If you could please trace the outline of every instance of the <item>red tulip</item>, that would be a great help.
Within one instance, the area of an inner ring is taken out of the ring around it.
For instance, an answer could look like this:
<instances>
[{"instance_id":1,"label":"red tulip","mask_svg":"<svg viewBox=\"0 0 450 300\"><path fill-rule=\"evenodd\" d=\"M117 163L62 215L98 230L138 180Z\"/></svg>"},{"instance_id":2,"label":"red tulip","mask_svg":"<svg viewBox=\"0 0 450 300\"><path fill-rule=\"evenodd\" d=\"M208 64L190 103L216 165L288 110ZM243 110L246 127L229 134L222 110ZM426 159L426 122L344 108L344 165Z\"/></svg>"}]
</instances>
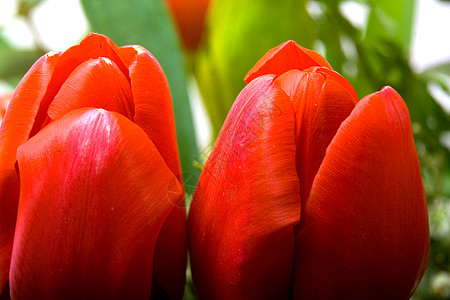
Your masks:
<instances>
[{"instance_id":1,"label":"red tulip","mask_svg":"<svg viewBox=\"0 0 450 300\"><path fill-rule=\"evenodd\" d=\"M118 47L104 35L90 34L81 43L62 53L50 53L40 58L27 73L15 91L0 131L0 289L6 294L4 288L8 280L12 299L148 299L165 293L173 299L181 299L185 284L186 246L184 207L174 205L183 200L180 179L180 170L171 97L167 81L159 64L149 52L140 46Z\"/></svg>"},{"instance_id":2,"label":"red tulip","mask_svg":"<svg viewBox=\"0 0 450 300\"><path fill-rule=\"evenodd\" d=\"M205 26L206 18L210 0L166 0L168 7L173 14L174 20L185 49L189 51L195 50L198 46L201 40Z\"/></svg>"},{"instance_id":3,"label":"red tulip","mask_svg":"<svg viewBox=\"0 0 450 300\"><path fill-rule=\"evenodd\" d=\"M247 85L236 99L201 175L188 217L188 234L193 279L200 299L407 299L414 291L427 268L429 249L429 232L426 202L407 108L401 97L391 88L387 87L358 101L355 91L347 81L332 69L320 55L289 41L268 52L246 77Z\"/></svg>"}]
</instances>

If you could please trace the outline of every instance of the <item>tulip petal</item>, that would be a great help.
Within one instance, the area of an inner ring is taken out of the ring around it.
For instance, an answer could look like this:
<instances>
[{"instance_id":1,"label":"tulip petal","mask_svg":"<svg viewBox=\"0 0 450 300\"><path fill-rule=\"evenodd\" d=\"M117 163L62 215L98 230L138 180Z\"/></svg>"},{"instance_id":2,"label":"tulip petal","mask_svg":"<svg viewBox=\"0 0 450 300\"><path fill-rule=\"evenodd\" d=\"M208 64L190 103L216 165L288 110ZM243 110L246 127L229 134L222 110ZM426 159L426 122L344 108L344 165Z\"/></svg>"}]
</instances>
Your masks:
<instances>
[{"instance_id":1,"label":"tulip petal","mask_svg":"<svg viewBox=\"0 0 450 300\"><path fill-rule=\"evenodd\" d=\"M154 56L143 47L134 45L120 47L120 52L129 70L135 106L135 115L134 122L143 129L159 151L169 169L181 180L181 171L177 143L172 101L168 82L160 65ZM173 209L165 221L157 242L155 256L152 298L161 298L160 294L167 294L172 299L182 299L185 283L185 272L187 261L187 248L186 227L184 198Z\"/></svg>"},{"instance_id":2,"label":"tulip petal","mask_svg":"<svg viewBox=\"0 0 450 300\"><path fill-rule=\"evenodd\" d=\"M354 88L349 81L348 81L342 76L337 72L329 68L325 67L311 67L313 68L303 70L306 72L314 72L322 74L327 77L331 78L338 83L344 88L346 89L349 94L353 97L355 103L359 101L358 95L357 94Z\"/></svg>"},{"instance_id":3,"label":"tulip petal","mask_svg":"<svg viewBox=\"0 0 450 300\"><path fill-rule=\"evenodd\" d=\"M14 167L17 158L16 157L17 148L27 140L30 134L40 104L43 98L53 72L53 70L60 56L60 53L50 53L41 57L30 69L16 88L11 100L0 130L0 231L0 291L3 289L8 279L10 261L19 195L19 179Z\"/></svg>"},{"instance_id":4,"label":"tulip petal","mask_svg":"<svg viewBox=\"0 0 450 300\"><path fill-rule=\"evenodd\" d=\"M182 196L182 191L177 179L168 168L157 150L141 129L122 115L99 109L83 109L73 111L49 125L18 149L18 159L21 178L21 193L10 275L11 296L15 299L150 299L153 253L159 231L174 202Z\"/></svg>"},{"instance_id":5,"label":"tulip petal","mask_svg":"<svg viewBox=\"0 0 450 300\"><path fill-rule=\"evenodd\" d=\"M92 33L84 38L79 45L72 46L63 53L55 68L54 73L49 84L44 98L41 103L38 114L37 114L34 126L30 136L35 135L46 123L48 107L56 95L63 84L72 72L82 63L87 60L102 57L108 58L118 66L128 80L128 68L127 70L119 55L119 49L109 38L104 35Z\"/></svg>"},{"instance_id":6,"label":"tulip petal","mask_svg":"<svg viewBox=\"0 0 450 300\"><path fill-rule=\"evenodd\" d=\"M310 195L303 209L303 227L296 235L295 273L293 284L294 299L408 299L422 277L428 263L429 245L429 235L427 211L417 155L411 129L409 116L405 103L392 88L388 87L361 100L347 120L343 123L327 150L326 155L313 184Z\"/></svg>"},{"instance_id":7,"label":"tulip petal","mask_svg":"<svg viewBox=\"0 0 450 300\"><path fill-rule=\"evenodd\" d=\"M273 74L278 76L290 70L295 69L302 71L303 70L315 66L323 66L327 68L332 69L328 62L319 54L316 52L302 47L294 41L290 40L268 51L246 75L244 81L248 83L257 77L267 74Z\"/></svg>"},{"instance_id":8,"label":"tulip petal","mask_svg":"<svg viewBox=\"0 0 450 300\"><path fill-rule=\"evenodd\" d=\"M308 198L312 183L325 155L327 148L337 131L342 122L348 117L355 106L355 101L348 89L343 87L334 77L317 71L321 69L314 68L308 72L304 72L296 70L291 70L278 77L276 81L291 99L294 109L296 119L295 124L297 173L299 177L302 207Z\"/></svg>"},{"instance_id":9,"label":"tulip petal","mask_svg":"<svg viewBox=\"0 0 450 300\"><path fill-rule=\"evenodd\" d=\"M6 91L2 91L1 93L0 91L0 126L6 112L6 110L10 100L11 100L12 95L11 93Z\"/></svg>"},{"instance_id":10,"label":"tulip petal","mask_svg":"<svg viewBox=\"0 0 450 300\"><path fill-rule=\"evenodd\" d=\"M154 56L147 50L141 46L134 45L130 46L125 46L120 48L120 54L124 57L128 57L124 61L129 69L129 73L135 106L135 113L134 122L144 130L155 145L171 170L177 176L181 176L180 164L178 154L175 125L173 113L173 108L169 86L163 71L160 65Z\"/></svg>"},{"instance_id":11,"label":"tulip petal","mask_svg":"<svg viewBox=\"0 0 450 300\"><path fill-rule=\"evenodd\" d=\"M213 150L202 172L191 206L188 219L188 231L192 272L197 291L200 299L288 299L292 270L294 246L294 226L299 223L300 211L299 184L295 164L294 115L291 102L284 92L275 86L272 74L253 80L238 96L228 116Z\"/></svg>"},{"instance_id":12,"label":"tulip petal","mask_svg":"<svg viewBox=\"0 0 450 300\"><path fill-rule=\"evenodd\" d=\"M50 105L48 111L49 117L53 120L59 119L68 112L72 110L85 107L102 108L106 110L120 113L133 121L134 113L134 104L130 84L123 73L120 70L110 59L101 57L96 59L90 59L80 64L70 75L64 83Z\"/></svg>"},{"instance_id":13,"label":"tulip petal","mask_svg":"<svg viewBox=\"0 0 450 300\"><path fill-rule=\"evenodd\" d=\"M56 71L57 75L54 80L59 82L58 86L62 84L70 74L78 65L87 60L95 58L104 57L108 58L116 64L117 66L124 74L128 79L128 70L121 58L119 47L110 39L106 36L101 34L90 33L77 45L73 46L66 50L57 66Z\"/></svg>"}]
</instances>

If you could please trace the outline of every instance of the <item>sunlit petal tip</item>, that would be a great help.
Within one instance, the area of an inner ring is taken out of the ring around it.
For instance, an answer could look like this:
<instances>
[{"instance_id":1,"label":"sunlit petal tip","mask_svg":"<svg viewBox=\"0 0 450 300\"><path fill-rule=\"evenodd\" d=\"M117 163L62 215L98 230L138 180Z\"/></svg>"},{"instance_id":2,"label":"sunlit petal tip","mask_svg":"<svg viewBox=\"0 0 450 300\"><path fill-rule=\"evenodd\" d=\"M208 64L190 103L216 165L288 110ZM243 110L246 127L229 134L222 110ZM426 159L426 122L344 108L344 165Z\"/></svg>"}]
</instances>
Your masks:
<instances>
[{"instance_id":1,"label":"sunlit petal tip","mask_svg":"<svg viewBox=\"0 0 450 300\"><path fill-rule=\"evenodd\" d=\"M390 86L384 86L379 92L375 92L383 96L385 98L398 98L402 99L402 102L404 102L402 98L395 89Z\"/></svg>"},{"instance_id":2,"label":"sunlit petal tip","mask_svg":"<svg viewBox=\"0 0 450 300\"><path fill-rule=\"evenodd\" d=\"M96 33L94 32L90 32L80 43L80 45L93 46L97 47L97 46L102 44L105 43L112 47L112 48L116 48L117 46L109 37L103 34Z\"/></svg>"},{"instance_id":3,"label":"sunlit petal tip","mask_svg":"<svg viewBox=\"0 0 450 300\"><path fill-rule=\"evenodd\" d=\"M46 57L50 59L50 58L55 57L61 56L60 55L64 52L60 51L48 51L50 52L46 53Z\"/></svg>"},{"instance_id":4,"label":"sunlit petal tip","mask_svg":"<svg viewBox=\"0 0 450 300\"><path fill-rule=\"evenodd\" d=\"M131 45L130 47L134 49L135 51L136 49L136 54L139 55L146 54L150 54L150 52L146 49L143 47L139 45Z\"/></svg>"},{"instance_id":5,"label":"sunlit petal tip","mask_svg":"<svg viewBox=\"0 0 450 300\"><path fill-rule=\"evenodd\" d=\"M368 95L362 99L369 104L376 105L383 105L385 108L387 113L389 113L391 118L397 120L396 124L402 130L397 132L401 132L410 136L410 139L412 139L411 121L408 108L405 102L398 92L393 88L389 86L384 86L381 90ZM397 133L394 130L393 133Z\"/></svg>"},{"instance_id":6,"label":"sunlit petal tip","mask_svg":"<svg viewBox=\"0 0 450 300\"><path fill-rule=\"evenodd\" d=\"M302 47L295 42L296 41L289 40L267 52L246 75L244 81L248 83L257 77L266 74L274 74L278 76L287 71L293 69L303 70L310 67L317 66L323 66L331 69L330 65L321 55L314 51Z\"/></svg>"},{"instance_id":7,"label":"sunlit petal tip","mask_svg":"<svg viewBox=\"0 0 450 300\"><path fill-rule=\"evenodd\" d=\"M159 70L163 75L164 73L161 66L158 61L153 55L150 51L140 45L136 45L129 45L121 46L118 50L119 54L127 67L132 68L136 64L144 62L142 61L147 61L151 62L153 68Z\"/></svg>"}]
</instances>

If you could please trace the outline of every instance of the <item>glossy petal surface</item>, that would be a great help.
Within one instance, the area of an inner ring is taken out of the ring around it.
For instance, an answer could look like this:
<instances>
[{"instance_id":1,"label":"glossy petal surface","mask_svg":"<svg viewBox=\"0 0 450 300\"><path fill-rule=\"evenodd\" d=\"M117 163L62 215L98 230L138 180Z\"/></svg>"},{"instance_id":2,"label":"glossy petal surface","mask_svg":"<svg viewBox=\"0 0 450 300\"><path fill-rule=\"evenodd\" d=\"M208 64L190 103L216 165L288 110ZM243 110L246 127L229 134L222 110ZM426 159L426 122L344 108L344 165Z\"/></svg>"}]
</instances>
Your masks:
<instances>
[{"instance_id":1,"label":"glossy petal surface","mask_svg":"<svg viewBox=\"0 0 450 300\"><path fill-rule=\"evenodd\" d=\"M0 131L0 239L0 292L8 281L8 275L10 260L19 196L19 179L14 167L16 160L16 154L17 148L27 140L34 123L34 119L38 111L39 106L43 98L53 72L53 70L60 56L60 53L51 53L43 56L34 64L24 77L17 87L10 102L7 113L2 123Z\"/></svg>"},{"instance_id":2,"label":"glossy petal surface","mask_svg":"<svg viewBox=\"0 0 450 300\"><path fill-rule=\"evenodd\" d=\"M273 74L278 76L289 70L296 69L301 71L308 68L316 66L323 66L330 69L332 68L329 64L321 55L314 51L301 47L295 41L290 40L268 51L246 75L244 81L248 83L257 77L267 74Z\"/></svg>"},{"instance_id":3,"label":"glossy petal surface","mask_svg":"<svg viewBox=\"0 0 450 300\"><path fill-rule=\"evenodd\" d=\"M328 148L325 157L314 181L309 198L303 208L303 227L296 235L295 273L293 284L294 299L408 299L422 277L428 263L429 245L428 217L417 156L406 105L398 94L389 87L379 92L368 96L361 100L340 128Z\"/></svg>"},{"instance_id":4,"label":"glossy petal surface","mask_svg":"<svg viewBox=\"0 0 450 300\"><path fill-rule=\"evenodd\" d=\"M181 180L181 169L178 155L174 116L170 90L162 68L150 52L139 46L120 47L120 52L125 59L129 72L135 105L135 115L134 122L145 131L156 147L172 172ZM187 260L187 249L184 199L179 199L164 223L156 246L152 297L161 297L166 294L172 299L182 299L185 283L185 272Z\"/></svg>"},{"instance_id":5,"label":"glossy petal surface","mask_svg":"<svg viewBox=\"0 0 450 300\"><path fill-rule=\"evenodd\" d=\"M276 81L291 99L294 108L295 118L295 129L297 173L300 181L300 192L303 206L308 198L312 183L325 155L327 148L337 131L342 122L349 116L355 105L355 100L350 92L331 76L316 71L318 69L313 69L308 72L304 72L296 70L291 70L278 77Z\"/></svg>"},{"instance_id":6,"label":"glossy petal surface","mask_svg":"<svg viewBox=\"0 0 450 300\"><path fill-rule=\"evenodd\" d=\"M178 156L175 123L173 113L173 108L169 86L167 80L161 67L155 57L148 51L142 47L133 45L120 48L120 54L124 57L128 57L125 61L126 65L129 69L129 73L133 97L135 105L135 113L134 122L144 130L160 152L169 167L176 176L180 176L180 164Z\"/></svg>"},{"instance_id":7,"label":"glossy petal surface","mask_svg":"<svg viewBox=\"0 0 450 300\"><path fill-rule=\"evenodd\" d=\"M21 147L18 152L21 181L21 194L10 276L11 294L14 299L32 299L36 297L50 299L149 299L151 286L153 254L158 233L173 204L173 199L181 197L181 188L172 172L168 168L157 150L141 129L123 116L100 109L84 109L71 112L45 128Z\"/></svg>"},{"instance_id":8,"label":"glossy petal surface","mask_svg":"<svg viewBox=\"0 0 450 300\"><path fill-rule=\"evenodd\" d=\"M132 120L134 117L134 104L130 84L125 76L115 64L107 58L99 58L95 59L90 59L80 64L70 75L64 83L52 102L49 107L48 112L49 117L53 120L60 119L63 115L72 110L85 107L102 108L111 111L118 112Z\"/></svg>"},{"instance_id":9,"label":"glossy petal surface","mask_svg":"<svg viewBox=\"0 0 450 300\"><path fill-rule=\"evenodd\" d=\"M191 205L188 221L188 229L192 272L197 291L200 299L288 299L290 282L293 270L294 236L294 226L299 222L300 210L299 185L295 164L294 113L291 102L285 93L274 85L273 76L267 75L252 81L241 93L236 100L223 127L215 146L204 168Z\"/></svg>"}]
</instances>

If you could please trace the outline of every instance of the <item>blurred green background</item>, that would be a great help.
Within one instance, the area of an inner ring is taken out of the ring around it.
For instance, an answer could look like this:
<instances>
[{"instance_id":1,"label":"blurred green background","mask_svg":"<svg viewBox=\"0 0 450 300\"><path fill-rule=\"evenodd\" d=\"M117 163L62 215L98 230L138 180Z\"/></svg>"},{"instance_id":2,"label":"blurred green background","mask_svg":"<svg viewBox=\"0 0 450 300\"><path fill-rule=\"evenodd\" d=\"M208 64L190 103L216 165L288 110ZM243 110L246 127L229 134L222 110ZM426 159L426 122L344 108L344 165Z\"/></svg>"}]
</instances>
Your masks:
<instances>
[{"instance_id":1,"label":"blurred green background","mask_svg":"<svg viewBox=\"0 0 450 300\"><path fill-rule=\"evenodd\" d=\"M160 62L168 78L173 98L179 146L187 194L193 192L199 173L232 103L244 84L243 79L248 70L271 48L289 39L295 40L302 46L313 49L324 55L333 67L353 84L360 98L390 84L404 97L409 109L428 203L431 234L431 248L429 268L412 299L450 299L450 49L445 60L430 64L439 49L421 54L422 61L412 54L424 51L416 41L418 31L417 16L431 5L442 7L442 14L435 13L426 21L449 26L435 26L433 30L422 35L423 43L450 45L450 1L426 0L371 1L367 0L342 1L336 0L245 0L126 0L0 0L0 111L21 78L35 60L49 50L64 50L71 45L77 43L90 31L107 34L117 45L140 44L150 50ZM188 278L185 299L196 299L188 269Z\"/></svg>"}]
</instances>

